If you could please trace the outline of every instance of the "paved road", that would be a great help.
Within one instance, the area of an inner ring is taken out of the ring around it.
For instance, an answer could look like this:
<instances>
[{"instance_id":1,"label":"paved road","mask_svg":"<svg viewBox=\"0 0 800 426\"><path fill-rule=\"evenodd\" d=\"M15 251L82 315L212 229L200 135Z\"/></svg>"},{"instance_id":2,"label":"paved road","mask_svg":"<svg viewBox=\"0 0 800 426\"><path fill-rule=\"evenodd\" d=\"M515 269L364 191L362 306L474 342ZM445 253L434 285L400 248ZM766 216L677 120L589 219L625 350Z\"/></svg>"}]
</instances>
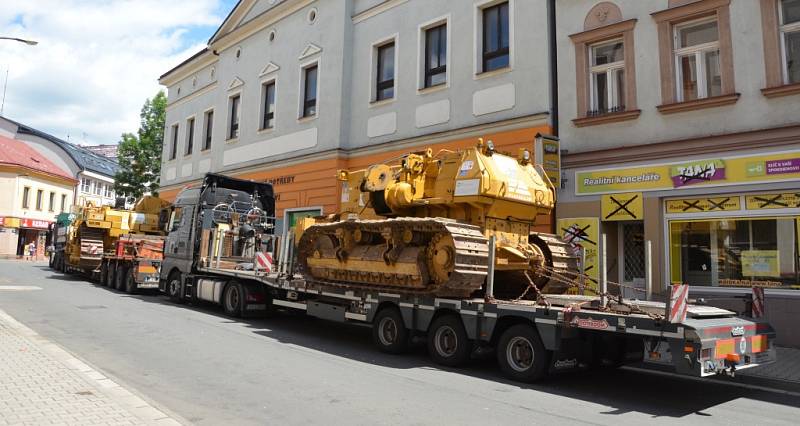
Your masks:
<instances>
[{"instance_id":1,"label":"paved road","mask_svg":"<svg viewBox=\"0 0 800 426\"><path fill-rule=\"evenodd\" d=\"M423 349L402 357L387 356L372 349L369 329L290 315L280 315L271 319L239 321L226 318L213 307L201 308L174 305L159 296L130 296L52 272L45 265L0 260L0 309L91 363L116 379L196 424L409 424L523 424L555 422L559 424L638 424L642 422L739 424L792 423L800 417L799 396L741 388L724 384L647 374L629 370L564 376L531 386L504 381L491 361L477 361L466 370L446 370L429 363Z\"/></svg>"}]
</instances>

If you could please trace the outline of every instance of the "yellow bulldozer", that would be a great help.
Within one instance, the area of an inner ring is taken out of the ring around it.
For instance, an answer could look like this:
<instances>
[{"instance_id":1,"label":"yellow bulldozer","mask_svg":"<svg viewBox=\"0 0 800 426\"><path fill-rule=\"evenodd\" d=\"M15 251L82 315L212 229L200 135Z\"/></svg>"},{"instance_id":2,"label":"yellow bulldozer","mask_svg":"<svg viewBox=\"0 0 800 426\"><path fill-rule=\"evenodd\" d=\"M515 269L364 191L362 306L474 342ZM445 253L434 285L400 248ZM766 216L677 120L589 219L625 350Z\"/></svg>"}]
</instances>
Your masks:
<instances>
[{"instance_id":1,"label":"yellow bulldozer","mask_svg":"<svg viewBox=\"0 0 800 426\"><path fill-rule=\"evenodd\" d=\"M495 238L494 269L496 273L494 295L501 297L519 297L534 283L539 290L549 293L563 293L570 286L563 277L577 275L577 258L557 236L533 231L538 219L555 208L555 189L541 168L533 164L530 151L521 149L516 157L496 152L493 143L480 140L477 146L459 151L442 151L434 155L430 149L407 154L393 162L373 165L364 170L339 172L342 189L341 212L326 218L308 218L300 221L296 227L298 268L307 281L323 285L368 288L441 297L467 297L481 293L489 268L489 238Z\"/></svg>"}]
</instances>

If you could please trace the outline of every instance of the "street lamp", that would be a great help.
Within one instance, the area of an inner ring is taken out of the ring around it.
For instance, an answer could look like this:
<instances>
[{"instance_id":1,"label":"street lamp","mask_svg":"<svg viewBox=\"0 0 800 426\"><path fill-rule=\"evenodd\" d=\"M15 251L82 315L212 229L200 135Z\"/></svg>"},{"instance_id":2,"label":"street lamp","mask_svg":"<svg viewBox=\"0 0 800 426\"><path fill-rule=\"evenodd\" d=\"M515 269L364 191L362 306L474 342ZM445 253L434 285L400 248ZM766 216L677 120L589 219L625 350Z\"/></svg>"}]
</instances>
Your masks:
<instances>
[{"instance_id":1,"label":"street lamp","mask_svg":"<svg viewBox=\"0 0 800 426\"><path fill-rule=\"evenodd\" d=\"M28 40L19 38L9 37L0 37L0 40L8 40L20 42L25 43L25 44L34 46L38 44L38 42L33 40Z\"/></svg>"},{"instance_id":2,"label":"street lamp","mask_svg":"<svg viewBox=\"0 0 800 426\"><path fill-rule=\"evenodd\" d=\"M24 39L13 37L8 37L0 36L0 40L8 40L20 42L28 45L33 46L37 45L38 43L37 41ZM4 108L4 104L6 93L8 78L8 76L10 69L8 66L4 82L3 89L2 103L0 103L0 116L4 115L3 114Z\"/></svg>"}]
</instances>

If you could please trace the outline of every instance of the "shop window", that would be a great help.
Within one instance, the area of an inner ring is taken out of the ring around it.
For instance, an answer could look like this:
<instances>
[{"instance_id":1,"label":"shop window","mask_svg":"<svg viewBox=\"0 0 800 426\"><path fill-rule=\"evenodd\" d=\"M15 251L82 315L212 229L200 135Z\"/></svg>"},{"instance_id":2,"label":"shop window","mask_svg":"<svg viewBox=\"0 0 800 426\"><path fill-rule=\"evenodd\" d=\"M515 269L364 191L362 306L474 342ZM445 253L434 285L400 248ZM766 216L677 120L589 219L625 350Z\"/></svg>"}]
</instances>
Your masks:
<instances>
[{"instance_id":1,"label":"shop window","mask_svg":"<svg viewBox=\"0 0 800 426\"><path fill-rule=\"evenodd\" d=\"M670 270L672 282L701 286L728 287L748 287L756 286L786 288L800 288L800 277L798 273L798 226L800 218L795 217L741 219L735 218L697 221L670 221Z\"/></svg>"}]
</instances>

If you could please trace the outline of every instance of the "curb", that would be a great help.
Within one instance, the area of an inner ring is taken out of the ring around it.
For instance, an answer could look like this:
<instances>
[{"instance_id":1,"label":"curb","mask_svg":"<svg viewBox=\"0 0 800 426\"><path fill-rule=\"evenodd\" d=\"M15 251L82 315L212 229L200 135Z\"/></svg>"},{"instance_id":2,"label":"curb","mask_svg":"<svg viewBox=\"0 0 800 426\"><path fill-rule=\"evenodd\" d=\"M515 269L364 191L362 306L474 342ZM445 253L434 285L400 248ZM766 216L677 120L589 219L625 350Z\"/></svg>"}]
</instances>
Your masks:
<instances>
[{"instance_id":1,"label":"curb","mask_svg":"<svg viewBox=\"0 0 800 426\"><path fill-rule=\"evenodd\" d=\"M74 372L91 385L101 394L115 402L132 415L140 419L144 424L153 425L178 425L191 424L173 413L168 414L152 405L140 396L135 394L85 362L81 360L56 344L48 340L12 317L0 309L0 321L21 335L30 340L43 352L51 356L70 370Z\"/></svg>"}]
</instances>

